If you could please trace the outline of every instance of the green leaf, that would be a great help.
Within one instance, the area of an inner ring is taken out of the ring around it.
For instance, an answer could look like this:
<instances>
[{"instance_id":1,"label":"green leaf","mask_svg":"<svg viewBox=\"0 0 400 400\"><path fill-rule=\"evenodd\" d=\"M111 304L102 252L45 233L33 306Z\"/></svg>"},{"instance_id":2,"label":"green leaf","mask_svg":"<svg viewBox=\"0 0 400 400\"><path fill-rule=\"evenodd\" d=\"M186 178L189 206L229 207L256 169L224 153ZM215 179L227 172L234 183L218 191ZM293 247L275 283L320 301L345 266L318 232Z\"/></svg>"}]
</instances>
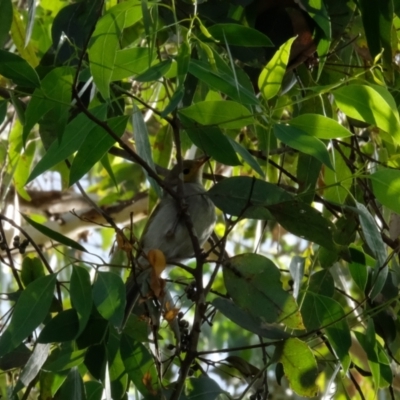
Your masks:
<instances>
[{"instance_id":1,"label":"green leaf","mask_svg":"<svg viewBox=\"0 0 400 400\"><path fill-rule=\"evenodd\" d=\"M77 250L87 252L85 248L78 243L55 231L41 224L36 222L25 215L21 214L26 221L32 226L40 232L51 239L52 239L59 243Z\"/></svg>"},{"instance_id":2,"label":"green leaf","mask_svg":"<svg viewBox=\"0 0 400 400\"><path fill-rule=\"evenodd\" d=\"M35 88L40 88L40 80L36 72L24 59L17 55L5 50L0 50L0 74L7 78L12 80L16 84L24 87ZM0 0L0 8L2 2L5 2Z\"/></svg>"},{"instance_id":3,"label":"green leaf","mask_svg":"<svg viewBox=\"0 0 400 400\"><path fill-rule=\"evenodd\" d=\"M333 297L335 291L335 287L334 280L328 268L324 270L318 271L312 274L309 279L308 284L307 290L312 292L316 294L320 294L329 297Z\"/></svg>"},{"instance_id":4,"label":"green leaf","mask_svg":"<svg viewBox=\"0 0 400 400\"><path fill-rule=\"evenodd\" d=\"M4 100L0 100L0 124L2 124L3 123L5 118L7 114L7 111L8 101ZM0 1L1 3L1 0Z\"/></svg>"},{"instance_id":5,"label":"green leaf","mask_svg":"<svg viewBox=\"0 0 400 400\"><path fill-rule=\"evenodd\" d=\"M279 93L286 70L287 65L289 60L290 50L293 42L296 38L292 38L283 44L282 44L273 57L263 69L258 79L258 86L263 97L268 100L274 97Z\"/></svg>"},{"instance_id":6,"label":"green leaf","mask_svg":"<svg viewBox=\"0 0 400 400\"><path fill-rule=\"evenodd\" d=\"M150 143L148 130L141 111L134 104L132 117L133 133L135 141L137 153L141 157L145 160L148 166L156 173L156 168L153 160L151 147ZM163 195L158 184L154 179L149 177L146 170L143 170L152 187L159 198Z\"/></svg>"},{"instance_id":7,"label":"green leaf","mask_svg":"<svg viewBox=\"0 0 400 400\"><path fill-rule=\"evenodd\" d=\"M289 382L290 386L298 395L308 397L314 397L318 395L319 389L315 382L318 375L318 370L315 358L311 350L307 345L307 344L296 338L291 338L286 340L280 349L280 356L279 361L283 364L284 373Z\"/></svg>"},{"instance_id":8,"label":"green leaf","mask_svg":"<svg viewBox=\"0 0 400 400\"><path fill-rule=\"evenodd\" d=\"M32 171L27 182L28 183L44 172L55 166L66 159L79 149L88 135L97 135L99 128L97 124L88 118L85 114L81 113L68 124L60 141L54 141L48 149L46 153L39 161ZM101 120L105 120L107 109L107 105L101 105L89 111L96 117Z\"/></svg>"},{"instance_id":9,"label":"green leaf","mask_svg":"<svg viewBox=\"0 0 400 400\"><path fill-rule=\"evenodd\" d=\"M365 256L363 252L354 248L350 248L351 260L353 261L349 265L349 271L352 278L362 292L366 291L365 290L368 279L368 274Z\"/></svg>"},{"instance_id":10,"label":"green leaf","mask_svg":"<svg viewBox=\"0 0 400 400\"><path fill-rule=\"evenodd\" d=\"M25 366L31 355L32 351L27 348L26 345L21 343L20 345L10 352L0 358L0 369L3 371L7 371L11 369L19 368Z\"/></svg>"},{"instance_id":11,"label":"green leaf","mask_svg":"<svg viewBox=\"0 0 400 400\"><path fill-rule=\"evenodd\" d=\"M150 393L149 389L151 388L153 392L157 390L158 384L158 379L153 358L152 357L146 347L139 342L134 341L126 335L122 333L121 340L121 356L125 366L129 378L141 394L146 397L152 399L154 395L154 393Z\"/></svg>"},{"instance_id":12,"label":"green leaf","mask_svg":"<svg viewBox=\"0 0 400 400\"><path fill-rule=\"evenodd\" d=\"M125 299L125 287L121 278L117 275L111 272L99 272L93 286L93 301L97 309L104 319L108 320L116 327L120 327L123 320L126 300Z\"/></svg>"},{"instance_id":13,"label":"green leaf","mask_svg":"<svg viewBox=\"0 0 400 400\"><path fill-rule=\"evenodd\" d=\"M187 381L185 390L186 398L188 400L212 400L217 399L220 394L225 393L220 387L217 382L205 375L201 375L200 377L196 378L189 378Z\"/></svg>"},{"instance_id":14,"label":"green leaf","mask_svg":"<svg viewBox=\"0 0 400 400\"><path fill-rule=\"evenodd\" d=\"M60 67L52 70L44 77L41 83L41 87L35 90L25 112L25 123L23 131L23 143L25 144L31 130L38 121L48 113L52 112L56 114L58 118L56 125L58 138L61 139L63 133L68 120L71 100L73 77L75 73L74 69L70 67Z\"/></svg>"},{"instance_id":15,"label":"green leaf","mask_svg":"<svg viewBox=\"0 0 400 400\"><path fill-rule=\"evenodd\" d=\"M314 200L317 183L319 178L322 165L320 161L313 157L307 154L299 153L297 163L297 167L296 176L298 181L299 187L299 198L306 203L310 204Z\"/></svg>"},{"instance_id":16,"label":"green leaf","mask_svg":"<svg viewBox=\"0 0 400 400\"><path fill-rule=\"evenodd\" d=\"M352 207L348 208L359 213L360 224L367 244L378 262L375 266L372 282L373 286L370 295L372 300L380 293L386 281L388 273L388 265L385 265L387 256L386 249L380 233L374 219L367 209L363 204L356 202L356 208Z\"/></svg>"},{"instance_id":17,"label":"green leaf","mask_svg":"<svg viewBox=\"0 0 400 400\"><path fill-rule=\"evenodd\" d=\"M56 274L51 274L37 279L28 285L21 294L16 304L11 321L7 328L0 337L0 357L8 353L20 345L22 341L32 333L44 320L50 308L53 299L53 295L56 281Z\"/></svg>"},{"instance_id":18,"label":"green leaf","mask_svg":"<svg viewBox=\"0 0 400 400\"><path fill-rule=\"evenodd\" d=\"M276 220L278 222L287 230L293 234L310 241L318 244L330 250L334 250L337 249L333 240L334 226L328 219L324 218L322 214L310 205L297 200L292 200L266 206Z\"/></svg>"},{"instance_id":19,"label":"green leaf","mask_svg":"<svg viewBox=\"0 0 400 400\"><path fill-rule=\"evenodd\" d=\"M85 355L87 350L83 348L83 350L70 351L57 357L54 361L46 363L43 369L47 371L58 372L67 370L79 365L83 363Z\"/></svg>"},{"instance_id":20,"label":"green leaf","mask_svg":"<svg viewBox=\"0 0 400 400\"><path fill-rule=\"evenodd\" d=\"M235 78L233 73L230 75L220 70L215 72L209 65L210 64L191 59L189 66L189 72L201 81L206 83L211 89L219 91L228 95L231 99L243 104L258 105L259 101L253 92L239 83Z\"/></svg>"},{"instance_id":21,"label":"green leaf","mask_svg":"<svg viewBox=\"0 0 400 400\"><path fill-rule=\"evenodd\" d=\"M268 339L275 340L284 339L290 336L289 333L285 332L279 324L267 324L264 320L244 310L230 300L222 298L216 298L211 303L225 316L240 327L249 331L257 335Z\"/></svg>"},{"instance_id":22,"label":"green leaf","mask_svg":"<svg viewBox=\"0 0 400 400\"><path fill-rule=\"evenodd\" d=\"M100 382L94 381L86 381L84 384L86 395L86 399L89 400L101 400L102 398L103 390L103 386Z\"/></svg>"},{"instance_id":23,"label":"green leaf","mask_svg":"<svg viewBox=\"0 0 400 400\"><path fill-rule=\"evenodd\" d=\"M24 257L22 264L21 273L21 279L24 285L26 286L30 283L39 278L45 275L44 267L41 260L36 257L32 258L28 257Z\"/></svg>"},{"instance_id":24,"label":"green leaf","mask_svg":"<svg viewBox=\"0 0 400 400\"><path fill-rule=\"evenodd\" d=\"M135 76L140 75L148 69L154 54L150 54L150 49L146 47L135 47L116 51L115 58L115 64L112 72L111 81L116 81Z\"/></svg>"},{"instance_id":25,"label":"green leaf","mask_svg":"<svg viewBox=\"0 0 400 400\"><path fill-rule=\"evenodd\" d=\"M333 139L348 137L352 136L352 133L336 121L330 118L321 115L315 114L303 114L289 121L288 120L288 124L301 130L311 136L326 140Z\"/></svg>"},{"instance_id":26,"label":"green leaf","mask_svg":"<svg viewBox=\"0 0 400 400\"><path fill-rule=\"evenodd\" d=\"M79 322L79 328L78 335L83 331L87 324L89 320L91 314L92 306L92 291L89 272L83 267L75 266L74 265L71 277L70 287L70 291L71 303L77 313Z\"/></svg>"},{"instance_id":27,"label":"green leaf","mask_svg":"<svg viewBox=\"0 0 400 400\"><path fill-rule=\"evenodd\" d=\"M277 138L278 139L287 145L297 150L310 155L314 157L320 161L332 170L334 170L329 155L328 151L324 143L317 138L309 135L302 130L296 127L288 125L278 124L274 124L274 133Z\"/></svg>"},{"instance_id":28,"label":"green leaf","mask_svg":"<svg viewBox=\"0 0 400 400\"><path fill-rule=\"evenodd\" d=\"M279 270L272 261L260 255L247 253L230 258L225 264L223 272L225 285L235 304L236 304L245 311L256 317L261 318L268 323L282 323L292 329L302 329L303 325L300 313L297 305L293 297L287 292L282 287Z\"/></svg>"},{"instance_id":29,"label":"green leaf","mask_svg":"<svg viewBox=\"0 0 400 400\"><path fill-rule=\"evenodd\" d=\"M347 371L350 364L349 350L351 345L351 337L349 328L345 318L345 314L341 305L335 300L326 296L307 291L303 299L301 311L303 316L304 324L308 331L318 330L325 327L329 342L341 362L344 371Z\"/></svg>"},{"instance_id":30,"label":"green leaf","mask_svg":"<svg viewBox=\"0 0 400 400\"><path fill-rule=\"evenodd\" d=\"M77 314L75 309L69 309L59 313L53 318L48 322L40 334L38 340L39 343L45 343L64 342L73 340L77 336L79 328L79 323Z\"/></svg>"},{"instance_id":31,"label":"green leaf","mask_svg":"<svg viewBox=\"0 0 400 400\"><path fill-rule=\"evenodd\" d=\"M338 107L349 117L375 125L384 131L392 135L394 140L399 144L400 142L400 125L398 117L398 112L393 110L391 104L386 101L386 97L391 97L390 92L385 96L381 95L382 88L379 93L373 86L359 85L354 85L344 86L338 89L333 92Z\"/></svg>"},{"instance_id":32,"label":"green leaf","mask_svg":"<svg viewBox=\"0 0 400 400\"><path fill-rule=\"evenodd\" d=\"M371 179L372 183L373 192L377 199L385 206L389 208L396 213L400 214L400 171L393 169L382 169L368 176L369 179Z\"/></svg>"},{"instance_id":33,"label":"green leaf","mask_svg":"<svg viewBox=\"0 0 400 400\"><path fill-rule=\"evenodd\" d=\"M97 22L88 51L90 64L90 69L95 83L102 96L107 100L110 96L110 92L109 85L112 79L116 63L117 53L120 49L120 38L124 29L138 22L142 16L140 1L136 0L129 0L115 6L108 10L106 14Z\"/></svg>"},{"instance_id":34,"label":"green leaf","mask_svg":"<svg viewBox=\"0 0 400 400\"><path fill-rule=\"evenodd\" d=\"M253 170L257 172L260 176L264 178L265 174L260 165L255 158L250 153L246 148L234 140L229 137L228 138L228 139L233 148Z\"/></svg>"},{"instance_id":35,"label":"green leaf","mask_svg":"<svg viewBox=\"0 0 400 400\"><path fill-rule=\"evenodd\" d=\"M185 116L181 115L181 120L184 125L184 128L192 142L206 154L210 156L217 161L227 165L231 165L233 166L241 164L234 149L231 144L228 138L224 135L219 127L206 127L197 124Z\"/></svg>"},{"instance_id":36,"label":"green leaf","mask_svg":"<svg viewBox=\"0 0 400 400\"><path fill-rule=\"evenodd\" d=\"M10 0L0 0L0 7L1 11L0 16L0 48L2 48L4 44L7 39L11 26L13 17L13 12L12 1Z\"/></svg>"},{"instance_id":37,"label":"green leaf","mask_svg":"<svg viewBox=\"0 0 400 400\"><path fill-rule=\"evenodd\" d=\"M266 207L270 205L293 199L291 195L276 185L266 182L262 180L249 177L230 177L219 182L210 189L208 193L214 204L224 212L230 215L258 219L269 219L272 217Z\"/></svg>"},{"instance_id":38,"label":"green leaf","mask_svg":"<svg viewBox=\"0 0 400 400\"><path fill-rule=\"evenodd\" d=\"M340 152L335 149L334 151L330 151L331 162L335 170L325 169L324 180L326 187L323 194L325 199L340 204L344 203L349 193L349 190L352 185L353 172L348 167L344 158L350 156L351 150L352 149L343 147Z\"/></svg>"},{"instance_id":39,"label":"green leaf","mask_svg":"<svg viewBox=\"0 0 400 400\"><path fill-rule=\"evenodd\" d=\"M57 393L57 399L62 400L68 400L72 399L77 400L85 400L86 398L84 388L83 380L79 371L77 367L73 367L69 373L66 379L60 389Z\"/></svg>"},{"instance_id":40,"label":"green leaf","mask_svg":"<svg viewBox=\"0 0 400 400\"><path fill-rule=\"evenodd\" d=\"M179 114L183 115L194 120L201 125L218 125L222 128L233 129L239 129L246 125L254 123L254 120L251 112L245 107L237 102L220 100L222 101L202 101L183 109L179 110Z\"/></svg>"},{"instance_id":41,"label":"green leaf","mask_svg":"<svg viewBox=\"0 0 400 400\"><path fill-rule=\"evenodd\" d=\"M212 35L214 39L221 41L223 43L227 43L230 45L252 47L272 47L274 46L270 39L260 31L243 25L230 23L224 23L222 24L215 24L208 28L208 32Z\"/></svg>"},{"instance_id":42,"label":"green leaf","mask_svg":"<svg viewBox=\"0 0 400 400\"><path fill-rule=\"evenodd\" d=\"M170 69L172 64L172 60L168 59L163 61L159 63L154 65L149 68L144 72L135 78L136 81L142 82L146 82L155 81L159 79L163 76L167 74L167 73Z\"/></svg>"},{"instance_id":43,"label":"green leaf","mask_svg":"<svg viewBox=\"0 0 400 400\"><path fill-rule=\"evenodd\" d=\"M98 126L87 136L78 151L72 163L70 171L69 185L71 186L84 176L96 163L101 160L104 155L112 146L115 142L115 139L108 134L102 127ZM122 136L125 130L128 119L128 116L121 116L117 117L111 118L107 121L109 127L111 128L118 137Z\"/></svg>"}]
</instances>

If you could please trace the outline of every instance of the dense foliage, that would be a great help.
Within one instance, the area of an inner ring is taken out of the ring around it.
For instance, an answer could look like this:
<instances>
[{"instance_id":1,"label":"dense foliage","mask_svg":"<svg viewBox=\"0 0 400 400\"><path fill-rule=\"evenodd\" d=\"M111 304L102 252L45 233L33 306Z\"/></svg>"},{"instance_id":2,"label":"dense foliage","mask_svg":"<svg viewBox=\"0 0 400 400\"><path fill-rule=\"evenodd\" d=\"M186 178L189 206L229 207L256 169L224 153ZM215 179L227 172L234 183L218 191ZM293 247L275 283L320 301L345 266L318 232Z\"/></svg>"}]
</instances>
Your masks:
<instances>
[{"instance_id":1,"label":"dense foliage","mask_svg":"<svg viewBox=\"0 0 400 400\"><path fill-rule=\"evenodd\" d=\"M400 389L397 367L400 361L399 291L400 181L399 52L400 0L174 0L85 0L73 2L62 0L18 1L0 0L0 176L1 188L0 239L1 287L0 388L3 398L78 399L200 399L317 397L350 399L395 398ZM167 187L162 178L175 163L203 154L210 156L204 175L207 192L218 211L218 224L205 249L196 251L194 260L172 267L153 263L135 310L125 322L125 282L135 264L136 250L148 213Z\"/></svg>"}]
</instances>

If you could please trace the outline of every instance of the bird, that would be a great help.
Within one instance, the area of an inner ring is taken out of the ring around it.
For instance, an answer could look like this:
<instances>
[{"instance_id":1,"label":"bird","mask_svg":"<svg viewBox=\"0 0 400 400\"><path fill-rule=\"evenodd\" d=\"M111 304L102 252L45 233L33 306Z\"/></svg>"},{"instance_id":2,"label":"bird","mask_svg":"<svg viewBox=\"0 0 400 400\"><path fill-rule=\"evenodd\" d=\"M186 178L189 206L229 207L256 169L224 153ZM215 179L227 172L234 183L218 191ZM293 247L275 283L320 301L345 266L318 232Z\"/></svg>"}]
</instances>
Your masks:
<instances>
[{"instance_id":1,"label":"bird","mask_svg":"<svg viewBox=\"0 0 400 400\"><path fill-rule=\"evenodd\" d=\"M167 263L177 263L194 256L192 240L185 222L184 214L177 200L165 191L163 196L151 215L145 227L138 245L146 256L151 249L161 250L165 257ZM200 247L202 247L213 232L216 220L215 206L207 195L202 182L202 173L204 164L209 158L204 156L193 160L183 160L181 171L179 165L175 165L166 177L165 182L172 190L178 192L179 179L183 182L183 198L187 205L187 211L190 216ZM147 266L143 256L139 256L138 261L139 266Z\"/></svg>"},{"instance_id":2,"label":"bird","mask_svg":"<svg viewBox=\"0 0 400 400\"><path fill-rule=\"evenodd\" d=\"M160 201L149 217L139 241L139 250L136 258L137 270L133 270L126 284L126 294L125 323L140 296L145 297L149 291L149 282L151 275L150 263L147 257L150 251L155 250L161 251L164 255L166 264L178 263L195 256L192 240L187 227L184 213L178 200L165 191ZM178 192L179 181L182 181L183 199L187 206L187 210L192 222L194 231L201 249L213 232L216 221L215 206L207 194L202 182L202 172L205 163L210 157L204 156L193 160L183 160L181 169L178 163L169 172L164 181L172 190Z\"/></svg>"}]
</instances>

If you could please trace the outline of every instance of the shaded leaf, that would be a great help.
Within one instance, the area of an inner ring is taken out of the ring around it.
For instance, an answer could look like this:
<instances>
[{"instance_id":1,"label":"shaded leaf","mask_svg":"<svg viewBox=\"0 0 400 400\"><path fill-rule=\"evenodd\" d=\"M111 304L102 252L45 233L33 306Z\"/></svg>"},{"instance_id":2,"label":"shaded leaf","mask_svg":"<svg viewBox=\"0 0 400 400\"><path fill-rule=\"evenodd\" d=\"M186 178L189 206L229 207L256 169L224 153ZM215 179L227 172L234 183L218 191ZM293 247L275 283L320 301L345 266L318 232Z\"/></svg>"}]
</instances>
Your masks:
<instances>
[{"instance_id":1,"label":"shaded leaf","mask_svg":"<svg viewBox=\"0 0 400 400\"><path fill-rule=\"evenodd\" d=\"M44 267L41 260L36 257L32 258L28 257L24 257L21 270L21 279L24 285L26 286L38 278L45 275Z\"/></svg>"},{"instance_id":2,"label":"shaded leaf","mask_svg":"<svg viewBox=\"0 0 400 400\"><path fill-rule=\"evenodd\" d=\"M179 110L179 114L183 115L194 120L201 125L217 125L223 128L233 129L237 128L239 129L246 125L252 124L254 121L251 112L245 107L237 102L220 100L222 101L202 101L183 109Z\"/></svg>"},{"instance_id":3,"label":"shaded leaf","mask_svg":"<svg viewBox=\"0 0 400 400\"><path fill-rule=\"evenodd\" d=\"M270 39L265 35L261 32L255 29L245 26L239 24L225 23L223 24L216 24L208 28L208 32L216 39L223 43L227 43L231 45L253 47L260 47L265 46L272 47L274 46Z\"/></svg>"},{"instance_id":4,"label":"shaded leaf","mask_svg":"<svg viewBox=\"0 0 400 400\"><path fill-rule=\"evenodd\" d=\"M0 337L0 356L5 355L20 345L22 341L36 329L43 321L49 311L53 296L56 280L56 274L51 274L37 279L28 285L21 294L16 304L10 323L7 328Z\"/></svg>"},{"instance_id":5,"label":"shaded leaf","mask_svg":"<svg viewBox=\"0 0 400 400\"><path fill-rule=\"evenodd\" d=\"M350 247L351 260L353 260L349 264L349 271L352 278L362 292L366 291L365 290L368 279L368 274L365 256L363 252L357 249Z\"/></svg>"},{"instance_id":6,"label":"shaded leaf","mask_svg":"<svg viewBox=\"0 0 400 400\"><path fill-rule=\"evenodd\" d=\"M69 309L59 313L53 318L48 322L40 334L38 340L39 343L43 343L64 342L73 340L77 336L79 328L79 323L77 314L74 309Z\"/></svg>"},{"instance_id":7,"label":"shaded leaf","mask_svg":"<svg viewBox=\"0 0 400 400\"><path fill-rule=\"evenodd\" d=\"M217 207L228 214L235 216L239 216L258 219L270 219L271 215L266 208L267 206L285 201L291 200L292 196L288 193L276 185L268 183L262 180L249 177L232 177L223 180L212 187L208 193L211 199Z\"/></svg>"},{"instance_id":8,"label":"shaded leaf","mask_svg":"<svg viewBox=\"0 0 400 400\"><path fill-rule=\"evenodd\" d=\"M0 48L2 48L8 36L11 27L13 16L13 9L11 0L0 0L0 8L2 12L0 14Z\"/></svg>"},{"instance_id":9,"label":"shaded leaf","mask_svg":"<svg viewBox=\"0 0 400 400\"><path fill-rule=\"evenodd\" d=\"M100 161L104 155L112 146L115 142L115 139L108 134L103 128L98 126L85 139L78 151L71 165L70 174L69 185L72 185L80 179L94 166L96 162ZM128 120L128 116L120 116L109 119L107 122L109 126L119 138L123 135Z\"/></svg>"},{"instance_id":10,"label":"shaded leaf","mask_svg":"<svg viewBox=\"0 0 400 400\"><path fill-rule=\"evenodd\" d=\"M328 249L335 250L336 246L333 240L334 226L331 221L323 217L321 213L311 206L298 200L290 200L266 206L275 219L287 230L293 234L305 239L316 243Z\"/></svg>"},{"instance_id":11,"label":"shaded leaf","mask_svg":"<svg viewBox=\"0 0 400 400\"><path fill-rule=\"evenodd\" d=\"M243 310L232 301L227 299L217 298L212 301L212 303L221 313L240 327L265 338L273 340L284 339L291 336L286 332L277 324L275 325L266 323L263 319L253 315L253 314Z\"/></svg>"},{"instance_id":12,"label":"shaded leaf","mask_svg":"<svg viewBox=\"0 0 400 400\"><path fill-rule=\"evenodd\" d=\"M5 50L0 50L0 74L7 78L12 80L16 85L27 87L40 88L40 80L36 72L24 59L17 55ZM5 1L0 2L0 7L2 7L2 3Z\"/></svg>"},{"instance_id":13,"label":"shaded leaf","mask_svg":"<svg viewBox=\"0 0 400 400\"><path fill-rule=\"evenodd\" d=\"M121 326L123 320L125 307L125 287L121 278L117 275L111 272L99 272L93 286L93 301L97 309L104 319L109 320L114 326L119 327Z\"/></svg>"},{"instance_id":14,"label":"shaded leaf","mask_svg":"<svg viewBox=\"0 0 400 400\"><path fill-rule=\"evenodd\" d=\"M374 219L367 209L363 204L356 202L356 208L350 207L349 208L355 211L359 214L360 224L367 244L377 260L377 265L375 265L375 269L373 275L373 286L370 295L373 300L381 291L386 281L388 273L388 265L385 265L387 256L386 249L380 233Z\"/></svg>"},{"instance_id":15,"label":"shaded leaf","mask_svg":"<svg viewBox=\"0 0 400 400\"><path fill-rule=\"evenodd\" d=\"M73 77L75 73L74 69L70 67L60 67L52 70L44 77L41 83L41 87L35 90L25 112L25 123L23 131L23 143L25 144L29 134L34 125L42 119L47 113L52 112L57 115L56 127L58 139L61 139L63 133L69 117L69 111L72 94L72 89ZM50 143L45 143L46 147L49 147Z\"/></svg>"},{"instance_id":16,"label":"shaded leaf","mask_svg":"<svg viewBox=\"0 0 400 400\"><path fill-rule=\"evenodd\" d=\"M198 124L181 115L181 119L184 124L184 128L192 142L198 147L204 151L204 153L216 160L226 165L240 165L240 162L229 140L222 132L220 128L211 126L207 127Z\"/></svg>"},{"instance_id":17,"label":"shaded leaf","mask_svg":"<svg viewBox=\"0 0 400 400\"><path fill-rule=\"evenodd\" d=\"M234 79L233 72L232 76L222 71L214 71L209 64L199 61L191 59L189 66L189 72L201 81L205 82L210 88L224 93L234 100L242 104L248 104L257 105L259 102L254 93L242 85Z\"/></svg>"},{"instance_id":18,"label":"shaded leaf","mask_svg":"<svg viewBox=\"0 0 400 400\"><path fill-rule=\"evenodd\" d=\"M220 394L225 392L219 387L216 381L208 377L203 375L198 378L189 378L185 389L186 399L189 400L213 400L219 396Z\"/></svg>"},{"instance_id":19,"label":"shaded leaf","mask_svg":"<svg viewBox=\"0 0 400 400\"><path fill-rule=\"evenodd\" d=\"M309 135L300 129L296 127L288 125L278 124L274 124L274 133L277 138L278 139L287 145L306 154L308 154L314 157L320 161L332 170L334 170L329 155L328 151L324 143L317 138Z\"/></svg>"},{"instance_id":20,"label":"shaded leaf","mask_svg":"<svg viewBox=\"0 0 400 400\"><path fill-rule=\"evenodd\" d=\"M74 265L71 277L70 287L70 291L71 303L77 313L79 322L79 328L78 335L83 331L86 326L91 314L92 306L92 290L89 272L85 268Z\"/></svg>"},{"instance_id":21,"label":"shaded leaf","mask_svg":"<svg viewBox=\"0 0 400 400\"><path fill-rule=\"evenodd\" d=\"M66 379L57 394L57 398L61 400L68 400L72 399L77 400L82 400L86 399L84 388L83 380L79 371L77 367L73 367L68 374Z\"/></svg>"},{"instance_id":22,"label":"shaded leaf","mask_svg":"<svg viewBox=\"0 0 400 400\"><path fill-rule=\"evenodd\" d=\"M246 148L234 140L229 137L228 138L228 139L232 146L235 150L252 169L258 173L261 177L265 177L265 174L260 165L255 158L250 153Z\"/></svg>"},{"instance_id":23,"label":"shaded leaf","mask_svg":"<svg viewBox=\"0 0 400 400\"><path fill-rule=\"evenodd\" d=\"M133 133L135 139L136 149L138 154L142 159L146 161L147 165L152 168L153 171L156 172L156 168L153 160L151 147L149 138L149 134L141 111L134 104L132 117ZM158 197L160 198L162 194L161 190L158 184L154 179L149 177L146 170L143 170L149 180L150 184L155 191Z\"/></svg>"},{"instance_id":24,"label":"shaded leaf","mask_svg":"<svg viewBox=\"0 0 400 400\"><path fill-rule=\"evenodd\" d=\"M5 371L16 368L22 367L26 364L32 353L32 351L28 349L26 345L21 343L18 347L13 350L0 358L0 369Z\"/></svg>"},{"instance_id":25,"label":"shaded leaf","mask_svg":"<svg viewBox=\"0 0 400 400\"><path fill-rule=\"evenodd\" d=\"M268 323L282 323L293 329L302 329L303 325L300 313L297 304L291 294L283 290L279 270L272 261L260 255L248 253L236 256L229 259L224 265L224 281L227 289L235 304L245 311L256 317L262 318Z\"/></svg>"},{"instance_id":26,"label":"shaded leaf","mask_svg":"<svg viewBox=\"0 0 400 400\"><path fill-rule=\"evenodd\" d=\"M168 60L161 61L160 63L154 65L149 68L144 72L136 77L135 80L139 81L140 82L146 82L155 81L159 79L163 76L167 74L167 73L170 69L172 64L172 60L168 59Z\"/></svg>"},{"instance_id":27,"label":"shaded leaf","mask_svg":"<svg viewBox=\"0 0 400 400\"><path fill-rule=\"evenodd\" d=\"M86 249L78 243L55 231L31 219L25 215L21 214L26 221L36 229L43 234L59 243L64 245L68 247L71 247L77 250L86 252Z\"/></svg>"},{"instance_id":28,"label":"shaded leaf","mask_svg":"<svg viewBox=\"0 0 400 400\"><path fill-rule=\"evenodd\" d=\"M101 128L96 123L91 120L83 113L81 113L68 124L60 141L54 141L48 149L46 153L39 161L32 171L26 183L28 183L44 172L66 159L79 149L86 138L89 135L97 136L98 132ZM105 120L107 109L107 105L101 105L89 111L100 120Z\"/></svg>"}]
</instances>

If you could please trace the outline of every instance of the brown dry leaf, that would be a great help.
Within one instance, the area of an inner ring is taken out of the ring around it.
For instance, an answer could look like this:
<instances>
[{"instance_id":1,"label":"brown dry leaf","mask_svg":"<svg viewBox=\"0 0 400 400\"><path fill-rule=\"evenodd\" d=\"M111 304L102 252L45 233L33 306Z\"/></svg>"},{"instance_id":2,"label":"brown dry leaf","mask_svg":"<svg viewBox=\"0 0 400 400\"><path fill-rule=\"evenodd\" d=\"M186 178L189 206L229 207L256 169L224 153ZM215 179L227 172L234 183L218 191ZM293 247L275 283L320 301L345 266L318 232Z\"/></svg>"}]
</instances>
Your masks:
<instances>
[{"instance_id":1,"label":"brown dry leaf","mask_svg":"<svg viewBox=\"0 0 400 400\"><path fill-rule=\"evenodd\" d=\"M148 252L147 257L152 269L151 274L150 287L156 297L159 298L163 296L164 294L165 281L161 277L162 273L166 267L166 260L164 255L162 251L157 249L153 249Z\"/></svg>"},{"instance_id":2,"label":"brown dry leaf","mask_svg":"<svg viewBox=\"0 0 400 400\"><path fill-rule=\"evenodd\" d=\"M170 323L175 319L178 314L180 310L180 308L171 307L170 302L166 302L164 315L164 319L169 323Z\"/></svg>"},{"instance_id":3,"label":"brown dry leaf","mask_svg":"<svg viewBox=\"0 0 400 400\"><path fill-rule=\"evenodd\" d=\"M127 252L131 252L132 250L132 245L126 237L122 230L117 230L116 233L116 241L119 249L124 251Z\"/></svg>"},{"instance_id":4,"label":"brown dry leaf","mask_svg":"<svg viewBox=\"0 0 400 400\"><path fill-rule=\"evenodd\" d=\"M146 372L143 377L142 380L142 382L148 390L152 395L156 395L157 393L157 392L153 387L152 382L152 378L150 372Z\"/></svg>"}]
</instances>

